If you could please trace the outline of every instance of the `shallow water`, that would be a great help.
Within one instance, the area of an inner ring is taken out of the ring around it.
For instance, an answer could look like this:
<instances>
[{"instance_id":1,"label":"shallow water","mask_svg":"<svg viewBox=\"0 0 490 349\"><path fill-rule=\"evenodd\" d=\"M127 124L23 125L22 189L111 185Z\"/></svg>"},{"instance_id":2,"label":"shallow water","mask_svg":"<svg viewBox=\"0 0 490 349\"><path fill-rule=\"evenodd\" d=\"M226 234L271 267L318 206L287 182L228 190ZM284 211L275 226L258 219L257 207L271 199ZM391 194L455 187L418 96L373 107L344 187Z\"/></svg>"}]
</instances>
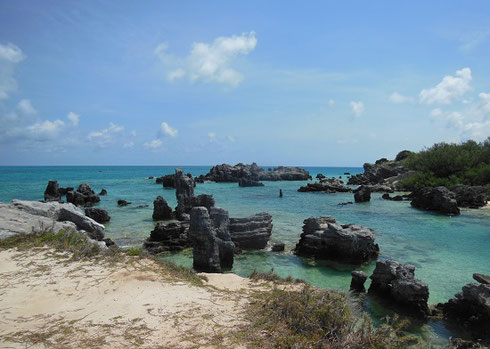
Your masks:
<instances>
[{"instance_id":1,"label":"shallow water","mask_svg":"<svg viewBox=\"0 0 490 349\"><path fill-rule=\"evenodd\" d=\"M303 181L282 182L266 182L264 187L241 188L235 183L205 183L196 185L196 194L209 193L214 195L217 205L226 208L232 217L241 217L262 211L272 213L274 226L271 239L285 242L288 250L292 249L299 239L303 220L309 216L330 215L342 223L356 223L375 229L380 250L380 259L392 258L398 261L416 265L416 277L428 283L430 291L430 303L445 302L460 290L463 285L472 281L472 274L476 272L490 274L490 210L488 206L479 210L463 209L460 216L449 217L413 209L408 202L397 202L382 200L380 193L374 193L369 203L339 206L341 202L353 201L353 193L338 193L334 194L297 192ZM13 199L41 200L48 180L57 179L62 187L71 186L76 187L83 182L89 183L97 193L104 187L108 192L108 196L102 196L99 206L107 210L113 219L106 227L107 235L121 245L137 244L147 237L155 224L151 218L153 201L157 195L162 195L173 208L176 204L175 190L163 188L147 177L174 173L174 167L0 167L0 201L7 202ZM265 271L272 269L279 275L303 279L319 287L348 290L350 282L350 272L355 269L361 269L370 274L374 268L374 263L358 267L328 262L319 262L294 256L291 252L281 253L260 251L245 253L236 257L233 272L246 277L254 270ZM343 176L343 172L362 173L362 168L307 168L314 178L318 172L328 176ZM167 257L182 264L191 265L191 257L186 252ZM184 172L189 172L195 176L207 173L210 167L183 167ZM133 202L128 207L117 207L118 198ZM279 197L279 189L283 189L284 197ZM444 334L444 329L434 329L440 334Z\"/></svg>"}]
</instances>

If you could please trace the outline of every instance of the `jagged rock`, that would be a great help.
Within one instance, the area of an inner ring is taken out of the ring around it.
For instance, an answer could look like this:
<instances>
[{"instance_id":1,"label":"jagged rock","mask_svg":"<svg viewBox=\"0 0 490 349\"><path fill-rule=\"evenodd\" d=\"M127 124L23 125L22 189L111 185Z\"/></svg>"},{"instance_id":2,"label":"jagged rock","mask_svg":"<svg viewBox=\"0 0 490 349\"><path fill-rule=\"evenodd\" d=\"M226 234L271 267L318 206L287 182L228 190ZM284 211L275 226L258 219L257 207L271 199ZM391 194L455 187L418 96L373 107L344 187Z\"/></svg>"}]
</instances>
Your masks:
<instances>
[{"instance_id":1,"label":"jagged rock","mask_svg":"<svg viewBox=\"0 0 490 349\"><path fill-rule=\"evenodd\" d=\"M97 222L100 223L104 223L109 222L111 218L106 210L105 210L98 208L89 208L85 209L85 215L93 219Z\"/></svg>"},{"instance_id":2,"label":"jagged rock","mask_svg":"<svg viewBox=\"0 0 490 349\"><path fill-rule=\"evenodd\" d=\"M377 160L375 164L365 163L363 166L364 170L364 174L358 174L350 177L348 181L348 185L356 185L379 184L384 184L387 178L395 177L408 172L408 169L403 166L400 162L395 161L391 161L384 159Z\"/></svg>"},{"instance_id":3,"label":"jagged rock","mask_svg":"<svg viewBox=\"0 0 490 349\"><path fill-rule=\"evenodd\" d=\"M367 279L367 275L362 271L352 271L351 274L352 277L350 286L350 290L356 292L365 292L365 288L364 286L365 282Z\"/></svg>"},{"instance_id":4,"label":"jagged rock","mask_svg":"<svg viewBox=\"0 0 490 349\"><path fill-rule=\"evenodd\" d=\"M60 192L58 183L59 182L50 180L45 190L44 195L44 200L47 201L60 201L62 196Z\"/></svg>"},{"instance_id":5,"label":"jagged rock","mask_svg":"<svg viewBox=\"0 0 490 349\"><path fill-rule=\"evenodd\" d=\"M296 246L295 251L297 255L322 259L326 259L355 264L360 264L376 258L379 253L379 248L375 241L375 232L371 229L362 226L351 224L339 225L333 217L326 216L320 217L310 217L304 221L303 230L300 240Z\"/></svg>"},{"instance_id":6,"label":"jagged rock","mask_svg":"<svg viewBox=\"0 0 490 349\"><path fill-rule=\"evenodd\" d=\"M393 197L392 197L387 193L386 193L382 195L382 198L386 200L395 201L403 201L404 199L404 197L399 195L397 195Z\"/></svg>"},{"instance_id":7,"label":"jagged rock","mask_svg":"<svg viewBox=\"0 0 490 349\"><path fill-rule=\"evenodd\" d=\"M349 192L352 190L349 188L344 186L343 181L336 178L330 178L328 179L324 179L319 182L311 183L307 183L307 185L299 188L297 192L325 192L329 193L342 192Z\"/></svg>"},{"instance_id":8,"label":"jagged rock","mask_svg":"<svg viewBox=\"0 0 490 349\"><path fill-rule=\"evenodd\" d=\"M239 186L242 187L255 187L264 186L264 184L256 180L243 178L240 178L238 182Z\"/></svg>"},{"instance_id":9,"label":"jagged rock","mask_svg":"<svg viewBox=\"0 0 490 349\"><path fill-rule=\"evenodd\" d=\"M326 176L320 173L318 174L317 174L316 178L319 180L321 180L325 178L326 178Z\"/></svg>"},{"instance_id":10,"label":"jagged rock","mask_svg":"<svg viewBox=\"0 0 490 349\"><path fill-rule=\"evenodd\" d=\"M89 184L81 183L76 191L68 191L66 194L67 202L75 204L77 206L91 206L96 203L100 201L100 197L93 191Z\"/></svg>"},{"instance_id":11,"label":"jagged rock","mask_svg":"<svg viewBox=\"0 0 490 349\"><path fill-rule=\"evenodd\" d=\"M175 174L169 174L164 176L156 178L156 183L161 184L162 184L164 188L175 188L176 186L175 182L176 176Z\"/></svg>"},{"instance_id":12,"label":"jagged rock","mask_svg":"<svg viewBox=\"0 0 490 349\"><path fill-rule=\"evenodd\" d=\"M455 198L455 194L443 186L432 188L423 188L416 190L412 193L412 197L411 206L421 209L434 211L449 215L456 215L461 212L457 206L457 202Z\"/></svg>"},{"instance_id":13,"label":"jagged rock","mask_svg":"<svg viewBox=\"0 0 490 349\"><path fill-rule=\"evenodd\" d=\"M193 206L194 192L194 181L187 176L183 174L182 170L177 168L175 171L175 182L177 202L176 212L177 218L181 218L183 214L189 214Z\"/></svg>"},{"instance_id":14,"label":"jagged rock","mask_svg":"<svg viewBox=\"0 0 490 349\"><path fill-rule=\"evenodd\" d=\"M67 194L67 192L72 191L75 189L72 187L65 187L67 188L60 187L59 190L60 195L63 196Z\"/></svg>"},{"instance_id":15,"label":"jagged rock","mask_svg":"<svg viewBox=\"0 0 490 349\"><path fill-rule=\"evenodd\" d=\"M213 272L221 272L223 268L231 268L233 261L233 255L234 245L231 240L224 240L218 236L229 238L229 234L227 230L227 224L228 214L225 210L218 208L212 208L210 216L208 209L204 207L195 207L191 209L190 216L189 238L193 246L193 267L196 271Z\"/></svg>"},{"instance_id":16,"label":"jagged rock","mask_svg":"<svg viewBox=\"0 0 490 349\"><path fill-rule=\"evenodd\" d=\"M485 284L489 284L490 286L490 276L488 275L478 273L474 273L473 275L473 279L480 283Z\"/></svg>"},{"instance_id":17,"label":"jagged rock","mask_svg":"<svg viewBox=\"0 0 490 349\"><path fill-rule=\"evenodd\" d=\"M210 208L215 206L215 202L214 198L212 194L201 194L197 196L192 198L192 207L203 206L210 210Z\"/></svg>"},{"instance_id":18,"label":"jagged rock","mask_svg":"<svg viewBox=\"0 0 490 349\"><path fill-rule=\"evenodd\" d=\"M241 249L261 249L265 248L271 235L273 225L272 224L272 216L267 213L263 212L244 218L230 218L230 224L229 229L232 241Z\"/></svg>"},{"instance_id":19,"label":"jagged rock","mask_svg":"<svg viewBox=\"0 0 490 349\"><path fill-rule=\"evenodd\" d=\"M101 241L103 241L107 247L113 246L117 246L115 242L111 239L109 238L105 238Z\"/></svg>"},{"instance_id":20,"label":"jagged rock","mask_svg":"<svg viewBox=\"0 0 490 349\"><path fill-rule=\"evenodd\" d=\"M131 204L132 203L125 200L120 199L120 200L117 201L118 206L126 206Z\"/></svg>"},{"instance_id":21,"label":"jagged rock","mask_svg":"<svg viewBox=\"0 0 490 349\"><path fill-rule=\"evenodd\" d=\"M462 185L458 185L453 187L451 191L455 194L455 198L458 206L460 207L479 208L485 206L487 203L487 192L490 188L483 186L474 186Z\"/></svg>"},{"instance_id":22,"label":"jagged rock","mask_svg":"<svg viewBox=\"0 0 490 349\"><path fill-rule=\"evenodd\" d=\"M282 242L276 242L272 244L271 249L274 252L281 252L285 250L285 244Z\"/></svg>"},{"instance_id":23,"label":"jagged rock","mask_svg":"<svg viewBox=\"0 0 490 349\"><path fill-rule=\"evenodd\" d=\"M168 251L179 251L192 246L188 237L189 222L173 221L168 222L162 222L158 223L150 234L150 236L144 243L144 248L146 249L151 253L156 254Z\"/></svg>"},{"instance_id":24,"label":"jagged rock","mask_svg":"<svg viewBox=\"0 0 490 349\"><path fill-rule=\"evenodd\" d=\"M344 172L344 175L351 175L351 173L349 172Z\"/></svg>"},{"instance_id":25,"label":"jagged rock","mask_svg":"<svg viewBox=\"0 0 490 349\"><path fill-rule=\"evenodd\" d=\"M99 192L99 196L103 196L107 195L107 193L106 189L101 189L100 194Z\"/></svg>"},{"instance_id":26,"label":"jagged rock","mask_svg":"<svg viewBox=\"0 0 490 349\"><path fill-rule=\"evenodd\" d=\"M149 180L154 179L154 176L149 176L148 178Z\"/></svg>"},{"instance_id":27,"label":"jagged rock","mask_svg":"<svg viewBox=\"0 0 490 349\"><path fill-rule=\"evenodd\" d=\"M371 192L378 192L393 193L394 191L394 190L391 186L383 184L375 184L373 185L367 185Z\"/></svg>"},{"instance_id":28,"label":"jagged rock","mask_svg":"<svg viewBox=\"0 0 490 349\"><path fill-rule=\"evenodd\" d=\"M371 192L369 187L364 185L361 185L361 186L354 190L354 199L356 203L367 202L369 202L371 197Z\"/></svg>"},{"instance_id":29,"label":"jagged rock","mask_svg":"<svg viewBox=\"0 0 490 349\"><path fill-rule=\"evenodd\" d=\"M348 202L339 203L336 205L343 206L352 204L354 203L350 201Z\"/></svg>"},{"instance_id":30,"label":"jagged rock","mask_svg":"<svg viewBox=\"0 0 490 349\"><path fill-rule=\"evenodd\" d=\"M462 287L462 292L456 294L455 296L442 306L444 317L468 331L475 339L481 339L490 340L490 284L482 283L478 284L474 283L470 283Z\"/></svg>"},{"instance_id":31,"label":"jagged rock","mask_svg":"<svg viewBox=\"0 0 490 349\"><path fill-rule=\"evenodd\" d=\"M372 282L368 292L385 298L387 297L406 312L414 316L425 319L430 313L427 303L429 296L429 290L427 285L421 281L415 278L415 266L407 264L402 264L392 260L378 261L371 277Z\"/></svg>"},{"instance_id":32,"label":"jagged rock","mask_svg":"<svg viewBox=\"0 0 490 349\"><path fill-rule=\"evenodd\" d=\"M206 180L218 182L238 182L240 178L251 179L261 181L297 180L306 180L311 178L309 172L298 167L287 167L281 166L271 169L266 172L255 163L248 165L240 163L232 167L230 164L215 165L207 175L198 177L198 181L202 181Z\"/></svg>"},{"instance_id":33,"label":"jagged rock","mask_svg":"<svg viewBox=\"0 0 490 349\"><path fill-rule=\"evenodd\" d=\"M162 196L158 196L154 201L153 204L154 206L152 218L155 220L167 220L172 218L173 216L173 212L172 210L166 201Z\"/></svg>"}]
</instances>

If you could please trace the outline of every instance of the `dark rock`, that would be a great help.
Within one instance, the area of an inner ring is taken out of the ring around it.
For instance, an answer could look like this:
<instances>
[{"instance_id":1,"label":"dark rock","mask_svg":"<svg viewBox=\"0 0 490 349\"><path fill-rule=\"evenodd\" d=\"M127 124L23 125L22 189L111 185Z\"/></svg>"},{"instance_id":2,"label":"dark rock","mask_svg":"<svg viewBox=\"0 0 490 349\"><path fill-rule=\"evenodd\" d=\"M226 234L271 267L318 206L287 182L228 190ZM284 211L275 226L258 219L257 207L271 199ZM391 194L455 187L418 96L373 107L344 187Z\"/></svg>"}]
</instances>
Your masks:
<instances>
[{"instance_id":1,"label":"dark rock","mask_svg":"<svg viewBox=\"0 0 490 349\"><path fill-rule=\"evenodd\" d=\"M231 269L233 265L234 257L235 244L232 242L231 237L229 230L229 216L227 211L222 208L212 207L208 210L213 228L215 231L218 238L219 251L220 259L220 264L222 269Z\"/></svg>"},{"instance_id":2,"label":"dark rock","mask_svg":"<svg viewBox=\"0 0 490 349\"><path fill-rule=\"evenodd\" d=\"M374 184L372 185L367 185L371 192L378 192L393 193L394 191L394 190L391 186L383 184Z\"/></svg>"},{"instance_id":3,"label":"dark rock","mask_svg":"<svg viewBox=\"0 0 490 349\"><path fill-rule=\"evenodd\" d=\"M416 268L412 265L406 264L402 264L392 260L378 261L374 271L370 278L372 281L369 289L369 293L375 294L383 298L387 298L392 301L405 312L414 316L425 319L430 313L427 303L429 296L429 290L427 285L421 281L416 279L414 273Z\"/></svg>"},{"instance_id":4,"label":"dark rock","mask_svg":"<svg viewBox=\"0 0 490 349\"><path fill-rule=\"evenodd\" d=\"M162 196L158 196L154 201L153 204L154 206L152 218L155 220L167 220L172 218L173 216L173 212L172 210L166 201Z\"/></svg>"},{"instance_id":5,"label":"dark rock","mask_svg":"<svg viewBox=\"0 0 490 349\"><path fill-rule=\"evenodd\" d=\"M352 277L350 286L350 290L356 292L365 292L365 288L364 286L365 282L367 279L367 275L362 271L352 271L351 274Z\"/></svg>"},{"instance_id":6,"label":"dark rock","mask_svg":"<svg viewBox=\"0 0 490 349\"><path fill-rule=\"evenodd\" d=\"M344 172L344 175L350 175L350 172Z\"/></svg>"},{"instance_id":7,"label":"dark rock","mask_svg":"<svg viewBox=\"0 0 490 349\"><path fill-rule=\"evenodd\" d=\"M171 221L169 222L162 222L158 223L150 234L150 236L144 243L144 248L153 254L156 254L169 251L179 251L192 246L188 237L189 222Z\"/></svg>"},{"instance_id":8,"label":"dark rock","mask_svg":"<svg viewBox=\"0 0 490 349\"><path fill-rule=\"evenodd\" d=\"M189 214L193 206L194 192L194 183L192 179L185 175L183 173L181 169L175 169L175 182L177 202L176 212L177 218L181 219L183 216L183 214Z\"/></svg>"},{"instance_id":9,"label":"dark rock","mask_svg":"<svg viewBox=\"0 0 490 349\"><path fill-rule=\"evenodd\" d=\"M176 178L176 175L174 174L169 174L164 176L156 178L156 183L161 184L162 184L164 188L175 188L176 186L176 181L175 183Z\"/></svg>"},{"instance_id":10,"label":"dark rock","mask_svg":"<svg viewBox=\"0 0 490 349\"><path fill-rule=\"evenodd\" d=\"M111 217L109 216L107 211L99 208L89 208L85 209L85 215L95 220L96 222L101 223L105 223L110 221Z\"/></svg>"},{"instance_id":11,"label":"dark rock","mask_svg":"<svg viewBox=\"0 0 490 349\"><path fill-rule=\"evenodd\" d=\"M408 150L401 150L396 156L395 161L400 161L405 159L409 157L409 156L413 154L414 153Z\"/></svg>"},{"instance_id":12,"label":"dark rock","mask_svg":"<svg viewBox=\"0 0 490 349\"><path fill-rule=\"evenodd\" d=\"M103 196L107 195L107 193L106 189L102 189L99 194L99 196Z\"/></svg>"},{"instance_id":13,"label":"dark rock","mask_svg":"<svg viewBox=\"0 0 490 349\"><path fill-rule=\"evenodd\" d=\"M483 186L474 186L462 185L458 185L452 188L452 192L455 194L455 198L458 206L460 207L479 208L485 206L487 203L487 192L490 188Z\"/></svg>"},{"instance_id":14,"label":"dark rock","mask_svg":"<svg viewBox=\"0 0 490 349\"><path fill-rule=\"evenodd\" d=\"M318 174L317 174L316 178L319 180L321 180L325 178L326 178L326 176L320 173Z\"/></svg>"},{"instance_id":15,"label":"dark rock","mask_svg":"<svg viewBox=\"0 0 490 349\"><path fill-rule=\"evenodd\" d=\"M215 202L214 198L212 194L201 194L196 197L192 197L192 207L204 206L205 207L209 210L213 207L215 206Z\"/></svg>"},{"instance_id":16,"label":"dark rock","mask_svg":"<svg viewBox=\"0 0 490 349\"><path fill-rule=\"evenodd\" d=\"M379 184L385 184L388 179L394 177L399 176L408 172L409 170L400 163L398 162L381 159L374 164L366 163L363 165L364 169L364 173L351 176L348 181L348 185L356 185Z\"/></svg>"},{"instance_id":17,"label":"dark rock","mask_svg":"<svg viewBox=\"0 0 490 349\"><path fill-rule=\"evenodd\" d=\"M44 200L47 201L58 201L58 203L61 199L61 195L63 195L60 193L59 186L57 181L52 181L50 180L45 190L44 195Z\"/></svg>"},{"instance_id":18,"label":"dark rock","mask_svg":"<svg viewBox=\"0 0 490 349\"><path fill-rule=\"evenodd\" d=\"M64 188L60 187L59 190L60 195L63 196L67 194L67 192L72 191L75 189L72 187L68 187Z\"/></svg>"},{"instance_id":19,"label":"dark rock","mask_svg":"<svg viewBox=\"0 0 490 349\"><path fill-rule=\"evenodd\" d=\"M300 192L325 192L329 193L342 192L349 192L352 190L344 186L343 181L336 178L328 178L330 179L325 179L318 182L313 183L309 183L305 186L300 187L298 190Z\"/></svg>"},{"instance_id":20,"label":"dark rock","mask_svg":"<svg viewBox=\"0 0 490 349\"><path fill-rule=\"evenodd\" d=\"M281 188L279 192L279 197L283 197L283 192Z\"/></svg>"},{"instance_id":21,"label":"dark rock","mask_svg":"<svg viewBox=\"0 0 490 349\"><path fill-rule=\"evenodd\" d=\"M490 276L488 275L478 273L474 273L473 275L473 279L482 284L486 284L490 285Z\"/></svg>"},{"instance_id":22,"label":"dark rock","mask_svg":"<svg viewBox=\"0 0 490 349\"><path fill-rule=\"evenodd\" d=\"M462 287L462 292L458 293L451 299L443 305L443 313L445 318L468 332L475 339L479 339L490 340L490 284L482 283L478 284L474 283L470 283Z\"/></svg>"},{"instance_id":23,"label":"dark rock","mask_svg":"<svg viewBox=\"0 0 490 349\"><path fill-rule=\"evenodd\" d=\"M401 201L405 200L403 196L397 195L393 197L390 196L390 194L386 193L382 195L382 198L386 200L395 201Z\"/></svg>"},{"instance_id":24,"label":"dark rock","mask_svg":"<svg viewBox=\"0 0 490 349\"><path fill-rule=\"evenodd\" d=\"M93 191L89 184L83 183L78 188L76 191L67 191L66 195L67 201L74 204L78 206L91 206L96 203L100 201L100 197Z\"/></svg>"},{"instance_id":25,"label":"dark rock","mask_svg":"<svg viewBox=\"0 0 490 349\"><path fill-rule=\"evenodd\" d=\"M347 202L339 203L336 205L343 206L353 204L353 202L349 202L351 201Z\"/></svg>"},{"instance_id":26,"label":"dark rock","mask_svg":"<svg viewBox=\"0 0 490 349\"><path fill-rule=\"evenodd\" d=\"M369 202L371 197L371 192L369 187L364 185L361 185L361 186L354 190L354 199L356 203Z\"/></svg>"},{"instance_id":27,"label":"dark rock","mask_svg":"<svg viewBox=\"0 0 490 349\"><path fill-rule=\"evenodd\" d=\"M118 206L126 206L132 203L125 200L118 200L117 202Z\"/></svg>"},{"instance_id":28,"label":"dark rock","mask_svg":"<svg viewBox=\"0 0 490 349\"><path fill-rule=\"evenodd\" d=\"M375 161L376 166L377 165L388 162L389 160L386 158L381 158Z\"/></svg>"},{"instance_id":29,"label":"dark rock","mask_svg":"<svg viewBox=\"0 0 490 349\"><path fill-rule=\"evenodd\" d=\"M263 212L244 218L230 218L230 224L229 229L232 241L234 242L236 246L242 249L261 249L265 248L271 235L273 225L272 224L272 216L267 213Z\"/></svg>"},{"instance_id":30,"label":"dark rock","mask_svg":"<svg viewBox=\"0 0 490 349\"><path fill-rule=\"evenodd\" d=\"M334 260L354 264L361 264L377 257L379 253L379 248L375 241L375 232L371 229L362 226L351 224L339 225L334 218L328 216L316 217L318 218L310 217L304 221L303 230L300 240L296 246L295 251L297 255L321 259Z\"/></svg>"},{"instance_id":31,"label":"dark rock","mask_svg":"<svg viewBox=\"0 0 490 349\"><path fill-rule=\"evenodd\" d=\"M264 184L256 180L243 178L240 178L238 182L239 186L242 187L255 187L264 186Z\"/></svg>"},{"instance_id":32,"label":"dark rock","mask_svg":"<svg viewBox=\"0 0 490 349\"><path fill-rule=\"evenodd\" d=\"M282 242L276 242L272 244L271 249L274 252L281 252L285 250L285 244Z\"/></svg>"},{"instance_id":33,"label":"dark rock","mask_svg":"<svg viewBox=\"0 0 490 349\"><path fill-rule=\"evenodd\" d=\"M266 172L255 163L248 165L240 163L238 165L232 166L228 164L217 165L212 168L209 173L204 176L199 177L199 181L210 180L208 181L223 182L238 182L241 178L250 179L258 181L268 181L291 180L306 180L311 178L309 172L298 167L287 167L281 166L271 169Z\"/></svg>"},{"instance_id":34,"label":"dark rock","mask_svg":"<svg viewBox=\"0 0 490 349\"><path fill-rule=\"evenodd\" d=\"M455 198L455 194L443 186L440 186L435 188L423 188L416 190L412 193L413 199L412 197L411 206L421 209L434 211L449 215L456 215L461 212L457 206L457 202Z\"/></svg>"},{"instance_id":35,"label":"dark rock","mask_svg":"<svg viewBox=\"0 0 490 349\"><path fill-rule=\"evenodd\" d=\"M116 244L112 239L108 238L105 238L101 241L104 241L107 247L114 246L116 246Z\"/></svg>"},{"instance_id":36,"label":"dark rock","mask_svg":"<svg viewBox=\"0 0 490 349\"><path fill-rule=\"evenodd\" d=\"M149 180L154 179L154 176L149 176L148 178Z\"/></svg>"}]
</instances>

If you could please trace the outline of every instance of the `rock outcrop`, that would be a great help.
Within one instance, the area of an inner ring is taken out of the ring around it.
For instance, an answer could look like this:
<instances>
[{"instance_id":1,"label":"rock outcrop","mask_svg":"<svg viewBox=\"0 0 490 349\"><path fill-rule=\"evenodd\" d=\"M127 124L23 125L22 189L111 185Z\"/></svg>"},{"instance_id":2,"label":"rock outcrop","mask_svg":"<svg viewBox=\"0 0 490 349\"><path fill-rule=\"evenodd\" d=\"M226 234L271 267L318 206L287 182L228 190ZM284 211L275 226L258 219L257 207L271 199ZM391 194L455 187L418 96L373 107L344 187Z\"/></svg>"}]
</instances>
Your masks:
<instances>
[{"instance_id":1,"label":"rock outcrop","mask_svg":"<svg viewBox=\"0 0 490 349\"><path fill-rule=\"evenodd\" d=\"M220 272L224 269L231 268L233 263L233 252L235 247L229 236L228 227L228 215L227 211L219 208L213 208L209 211L204 207L193 207L190 212L190 217L189 238L192 243L193 249L193 267L196 271L209 272Z\"/></svg>"},{"instance_id":2,"label":"rock outcrop","mask_svg":"<svg viewBox=\"0 0 490 349\"><path fill-rule=\"evenodd\" d=\"M271 251L276 252L281 252L285 250L285 243L281 242L274 242L271 247Z\"/></svg>"},{"instance_id":3,"label":"rock outcrop","mask_svg":"<svg viewBox=\"0 0 490 349\"><path fill-rule=\"evenodd\" d=\"M281 166L265 171L255 163L249 165L240 163L234 166L227 164L216 165L211 169L209 173L204 176L200 176L196 179L199 183L205 180L219 182L239 182L240 178L250 179L258 181L303 180L311 179L309 172L299 167L287 167Z\"/></svg>"},{"instance_id":4,"label":"rock outcrop","mask_svg":"<svg viewBox=\"0 0 490 349\"><path fill-rule=\"evenodd\" d=\"M94 192L89 184L85 183L81 183L76 191L67 191L66 196L67 202L75 204L77 206L91 206L96 203L100 201L99 195Z\"/></svg>"},{"instance_id":5,"label":"rock outcrop","mask_svg":"<svg viewBox=\"0 0 490 349\"><path fill-rule=\"evenodd\" d=\"M460 207L479 208L486 205L488 198L486 193L490 191L490 187L480 186L457 185L450 190L455 194L456 203Z\"/></svg>"},{"instance_id":6,"label":"rock outcrop","mask_svg":"<svg viewBox=\"0 0 490 349\"><path fill-rule=\"evenodd\" d=\"M117 201L117 205L120 206L126 206L131 204L132 203L125 200L121 199Z\"/></svg>"},{"instance_id":7,"label":"rock outcrop","mask_svg":"<svg viewBox=\"0 0 490 349\"><path fill-rule=\"evenodd\" d=\"M101 189L100 194L99 192L99 196L103 196L107 195L107 190L105 189Z\"/></svg>"},{"instance_id":8,"label":"rock outcrop","mask_svg":"<svg viewBox=\"0 0 490 349\"><path fill-rule=\"evenodd\" d=\"M175 181L177 204L176 210L175 208L177 219L183 219L185 214L189 214L193 206L194 192L194 184L192 179L185 175L181 169L175 169Z\"/></svg>"},{"instance_id":9,"label":"rock outcrop","mask_svg":"<svg viewBox=\"0 0 490 349\"><path fill-rule=\"evenodd\" d=\"M100 223L104 223L109 222L111 218L106 210L98 208L86 208L85 211L85 215L93 219L97 222Z\"/></svg>"},{"instance_id":10,"label":"rock outcrop","mask_svg":"<svg viewBox=\"0 0 490 349\"><path fill-rule=\"evenodd\" d=\"M415 190L412 194L412 198L411 205L416 208L433 211L449 215L457 215L461 212L458 207L455 194L443 186L432 188L423 188Z\"/></svg>"},{"instance_id":11,"label":"rock outcrop","mask_svg":"<svg viewBox=\"0 0 490 349\"><path fill-rule=\"evenodd\" d=\"M403 196L397 195L393 197L390 196L390 194L386 193L382 195L382 199L386 200L395 201L401 201L408 200L408 198L406 198Z\"/></svg>"},{"instance_id":12,"label":"rock outcrop","mask_svg":"<svg viewBox=\"0 0 490 349\"><path fill-rule=\"evenodd\" d=\"M390 185L382 184L374 184L372 185L367 185L367 186L370 190L370 192L378 192L393 193L394 191L394 190Z\"/></svg>"},{"instance_id":13,"label":"rock outcrop","mask_svg":"<svg viewBox=\"0 0 490 349\"><path fill-rule=\"evenodd\" d=\"M272 216L267 213L263 212L244 218L230 218L229 229L232 241L241 249L261 249L265 248L270 238L273 226L272 221Z\"/></svg>"},{"instance_id":14,"label":"rock outcrop","mask_svg":"<svg viewBox=\"0 0 490 349\"><path fill-rule=\"evenodd\" d=\"M61 195L58 182L50 180L45 190L44 195L44 200L47 201L60 201L62 195Z\"/></svg>"},{"instance_id":15,"label":"rock outcrop","mask_svg":"<svg viewBox=\"0 0 490 349\"><path fill-rule=\"evenodd\" d=\"M350 290L356 292L365 292L365 288L364 285L367 279L367 275L362 271L352 271L351 274L352 277L350 286Z\"/></svg>"},{"instance_id":16,"label":"rock outcrop","mask_svg":"<svg viewBox=\"0 0 490 349\"><path fill-rule=\"evenodd\" d=\"M169 251L179 251L191 247L191 243L188 237L189 222L183 222L173 220L175 221L163 222L159 222L151 233L149 238L144 243L144 248L153 254L156 254Z\"/></svg>"},{"instance_id":17,"label":"rock outcrop","mask_svg":"<svg viewBox=\"0 0 490 349\"><path fill-rule=\"evenodd\" d=\"M483 339L490 340L490 284L486 281L490 281L490 276L483 275L484 278L479 277L477 273L477 277L473 276L478 283L470 283L462 287L462 292L458 293L446 303L442 305L443 313L445 318L455 323L470 333L476 339Z\"/></svg>"},{"instance_id":18,"label":"rock outcrop","mask_svg":"<svg viewBox=\"0 0 490 349\"><path fill-rule=\"evenodd\" d=\"M360 264L376 258L379 253L379 248L375 241L375 232L371 229L362 226L351 224L339 225L333 217L326 216L320 217L310 217L304 221L303 230L300 240L296 246L295 251L297 255L321 259L334 260L354 264Z\"/></svg>"},{"instance_id":19,"label":"rock outcrop","mask_svg":"<svg viewBox=\"0 0 490 349\"><path fill-rule=\"evenodd\" d=\"M329 178L327 179L323 179L318 182L312 183L307 183L307 185L299 188L297 192L325 192L329 193L342 192L349 192L352 190L349 188L344 186L344 182L336 178Z\"/></svg>"},{"instance_id":20,"label":"rock outcrop","mask_svg":"<svg viewBox=\"0 0 490 349\"><path fill-rule=\"evenodd\" d=\"M354 199L356 203L369 202L371 198L371 191L369 187L369 186L362 185L355 189L354 192Z\"/></svg>"},{"instance_id":21,"label":"rock outcrop","mask_svg":"<svg viewBox=\"0 0 490 349\"><path fill-rule=\"evenodd\" d=\"M154 206L152 218L155 220L168 220L172 218L173 218L173 212L172 210L166 201L162 196L158 196L154 201L153 204Z\"/></svg>"},{"instance_id":22,"label":"rock outcrop","mask_svg":"<svg viewBox=\"0 0 490 349\"><path fill-rule=\"evenodd\" d=\"M392 260L378 261L374 271L370 278L372 281L369 289L369 293L377 295L384 299L389 299L398 307L408 314L412 315L419 318L427 318L430 312L427 303L429 296L429 290L427 284L415 278L415 266L408 264L402 264Z\"/></svg>"},{"instance_id":23,"label":"rock outcrop","mask_svg":"<svg viewBox=\"0 0 490 349\"><path fill-rule=\"evenodd\" d=\"M265 185L257 180L244 178L240 178L238 182L239 186L242 187L258 187L263 186Z\"/></svg>"}]
</instances>

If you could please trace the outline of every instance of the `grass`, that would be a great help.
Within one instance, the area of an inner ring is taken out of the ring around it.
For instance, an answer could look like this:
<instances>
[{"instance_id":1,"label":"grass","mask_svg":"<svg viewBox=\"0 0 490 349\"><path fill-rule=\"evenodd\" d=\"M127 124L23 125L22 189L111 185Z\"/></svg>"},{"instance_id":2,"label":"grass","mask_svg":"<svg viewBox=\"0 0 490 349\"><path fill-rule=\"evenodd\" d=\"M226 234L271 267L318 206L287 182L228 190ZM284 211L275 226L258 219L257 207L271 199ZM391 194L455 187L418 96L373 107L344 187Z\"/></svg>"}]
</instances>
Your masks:
<instances>
[{"instance_id":1,"label":"grass","mask_svg":"<svg viewBox=\"0 0 490 349\"><path fill-rule=\"evenodd\" d=\"M254 271L247 277L255 281L259 281L259 280L272 282L278 284L289 284L293 283L298 284L302 283L305 284L307 282L301 279L294 279L290 276L283 278L276 274L275 275L274 269L272 269L268 272L258 272L255 268Z\"/></svg>"}]
</instances>

